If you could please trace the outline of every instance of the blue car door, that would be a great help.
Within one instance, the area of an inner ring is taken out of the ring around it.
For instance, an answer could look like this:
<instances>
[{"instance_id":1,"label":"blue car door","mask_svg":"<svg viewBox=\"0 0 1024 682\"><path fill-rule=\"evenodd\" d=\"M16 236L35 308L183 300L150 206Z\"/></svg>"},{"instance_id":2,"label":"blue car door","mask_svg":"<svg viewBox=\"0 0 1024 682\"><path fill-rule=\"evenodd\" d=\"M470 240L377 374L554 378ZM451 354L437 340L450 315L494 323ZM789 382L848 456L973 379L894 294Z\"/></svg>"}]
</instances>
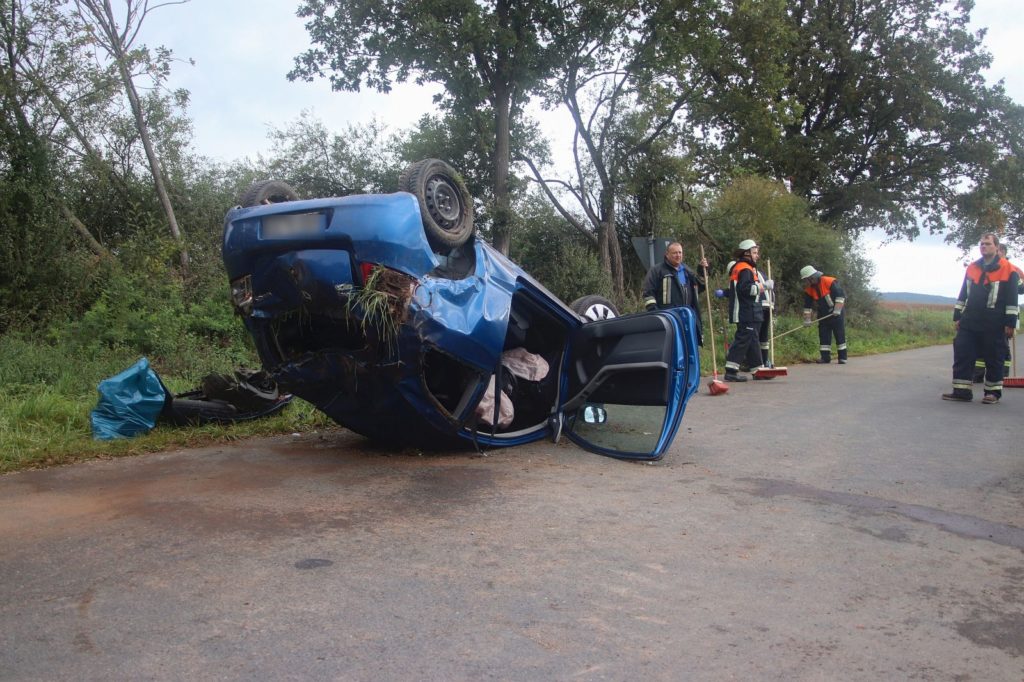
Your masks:
<instances>
[{"instance_id":1,"label":"blue car door","mask_svg":"<svg viewBox=\"0 0 1024 682\"><path fill-rule=\"evenodd\" d=\"M562 430L573 442L590 451L622 459L659 460L675 438L688 398L696 391L699 383L699 361L693 312L686 307L631 315L587 323L572 331L562 364L560 414Z\"/></svg>"}]
</instances>

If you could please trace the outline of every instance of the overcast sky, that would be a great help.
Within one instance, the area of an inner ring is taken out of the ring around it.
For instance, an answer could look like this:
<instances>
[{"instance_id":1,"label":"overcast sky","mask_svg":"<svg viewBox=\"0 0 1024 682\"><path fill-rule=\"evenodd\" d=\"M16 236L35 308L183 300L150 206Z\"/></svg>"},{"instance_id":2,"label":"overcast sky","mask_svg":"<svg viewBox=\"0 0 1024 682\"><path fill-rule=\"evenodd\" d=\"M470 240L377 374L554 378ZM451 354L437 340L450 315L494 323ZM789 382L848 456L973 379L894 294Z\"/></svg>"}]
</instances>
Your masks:
<instances>
[{"instance_id":1,"label":"overcast sky","mask_svg":"<svg viewBox=\"0 0 1024 682\"><path fill-rule=\"evenodd\" d=\"M375 117L395 128L407 127L432 109L432 90L410 86L398 86L386 96L369 90L359 93L333 93L326 79L311 83L293 83L285 79L295 57L309 44L302 20L295 16L296 2L283 0L193 0L187 4L159 8L149 16L140 40L145 44L171 47L178 59L195 61L194 65L179 63L174 66L171 84L191 92L190 114L195 128L195 149L201 154L223 160L253 157L269 148L267 134L269 127L282 127L297 118L303 110L309 110L328 125L339 129L347 123L366 123ZM901 242L886 244L870 234L862 240L867 253L877 265L873 284L881 291L904 291L955 296L962 278L964 256L956 249L944 244L941 237L924 236L913 243ZM986 44L994 59L989 80L1004 80L1011 98L1024 103L1024 52L1018 45L1024 32L1024 14L1020 10L1020 0L976 0L971 22L974 28L988 27ZM976 258L976 250L967 255Z\"/></svg>"}]
</instances>

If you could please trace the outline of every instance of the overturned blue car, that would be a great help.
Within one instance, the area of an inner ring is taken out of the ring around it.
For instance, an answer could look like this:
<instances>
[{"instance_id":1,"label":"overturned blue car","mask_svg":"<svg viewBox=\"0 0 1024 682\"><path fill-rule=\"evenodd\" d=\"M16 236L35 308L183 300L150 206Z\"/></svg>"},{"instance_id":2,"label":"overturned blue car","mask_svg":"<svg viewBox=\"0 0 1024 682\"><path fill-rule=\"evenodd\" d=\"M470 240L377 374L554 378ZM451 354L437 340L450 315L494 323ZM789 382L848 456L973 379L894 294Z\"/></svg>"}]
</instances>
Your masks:
<instances>
[{"instance_id":1,"label":"overturned blue car","mask_svg":"<svg viewBox=\"0 0 1024 682\"><path fill-rule=\"evenodd\" d=\"M397 193L300 200L289 185L275 180L256 183L226 215L222 250L234 304L253 339L263 366L283 389L311 403L341 425L379 442L423 448L512 446L563 435L590 451L626 459L659 460L674 439L688 400L700 382L694 318L688 308L619 316L608 300L588 295L568 306L473 232L473 203L459 175L443 161L430 159L411 165L401 176Z\"/></svg>"}]
</instances>

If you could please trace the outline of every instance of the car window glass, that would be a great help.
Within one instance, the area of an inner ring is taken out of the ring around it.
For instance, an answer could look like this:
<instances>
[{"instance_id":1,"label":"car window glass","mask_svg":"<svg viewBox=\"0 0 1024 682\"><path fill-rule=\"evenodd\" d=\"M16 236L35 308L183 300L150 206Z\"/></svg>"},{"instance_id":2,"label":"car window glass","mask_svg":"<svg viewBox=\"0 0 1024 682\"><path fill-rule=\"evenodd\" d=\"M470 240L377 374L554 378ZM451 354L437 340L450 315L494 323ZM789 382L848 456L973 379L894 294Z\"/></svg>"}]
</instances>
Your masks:
<instances>
[{"instance_id":1,"label":"car window glass","mask_svg":"<svg viewBox=\"0 0 1024 682\"><path fill-rule=\"evenodd\" d=\"M609 403L587 403L578 409L570 427L572 433L598 447L625 453L649 453L655 451L662 433L667 406L644 406Z\"/></svg>"}]
</instances>

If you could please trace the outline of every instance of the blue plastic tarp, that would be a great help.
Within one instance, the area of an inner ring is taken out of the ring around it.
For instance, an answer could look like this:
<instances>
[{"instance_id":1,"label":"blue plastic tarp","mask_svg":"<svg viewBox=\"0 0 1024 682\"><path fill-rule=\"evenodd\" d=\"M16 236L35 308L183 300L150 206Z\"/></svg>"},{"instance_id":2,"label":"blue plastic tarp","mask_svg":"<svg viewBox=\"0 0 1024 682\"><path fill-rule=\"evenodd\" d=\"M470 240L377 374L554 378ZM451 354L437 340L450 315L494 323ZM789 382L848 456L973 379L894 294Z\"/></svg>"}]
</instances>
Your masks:
<instances>
[{"instance_id":1,"label":"blue plastic tarp","mask_svg":"<svg viewBox=\"0 0 1024 682\"><path fill-rule=\"evenodd\" d=\"M91 422L94 440L108 440L131 437L146 433L153 428L164 406L167 394L157 374L149 365L148 359L143 357L131 367L114 376L100 382L98 386L99 400L96 407L91 413Z\"/></svg>"}]
</instances>

